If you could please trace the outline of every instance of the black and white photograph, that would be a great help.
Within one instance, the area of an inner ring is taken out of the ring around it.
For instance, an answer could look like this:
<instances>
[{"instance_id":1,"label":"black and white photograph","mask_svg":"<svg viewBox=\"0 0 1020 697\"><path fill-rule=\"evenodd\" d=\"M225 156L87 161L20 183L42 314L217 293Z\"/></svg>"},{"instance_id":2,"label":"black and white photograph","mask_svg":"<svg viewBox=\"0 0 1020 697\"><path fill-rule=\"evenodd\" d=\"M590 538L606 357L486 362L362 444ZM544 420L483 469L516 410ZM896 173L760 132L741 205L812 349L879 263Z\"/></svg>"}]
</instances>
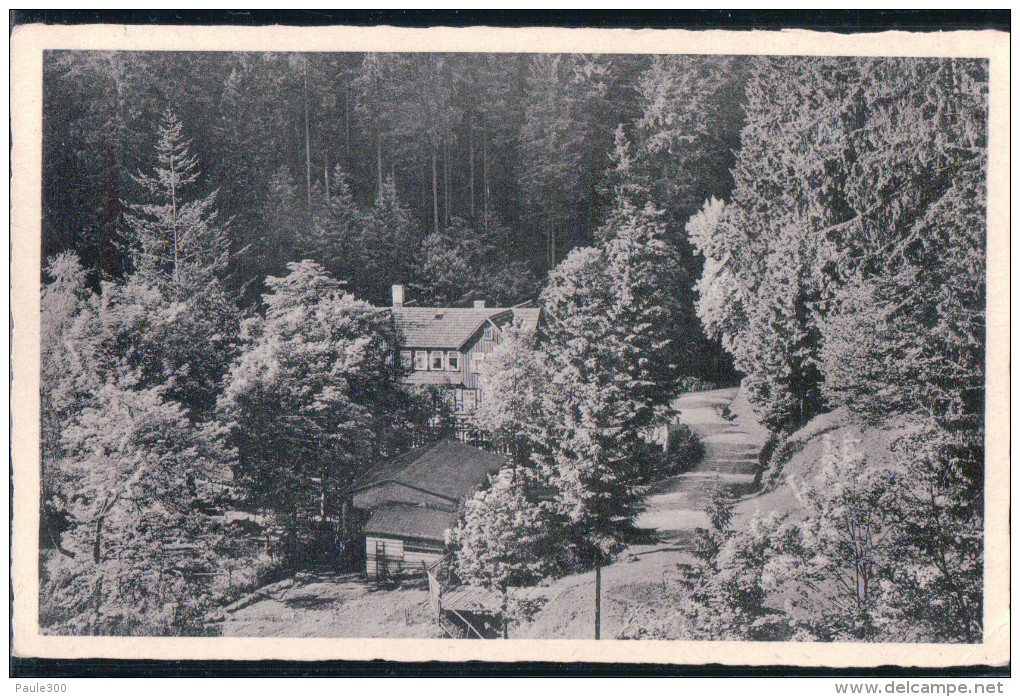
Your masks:
<instances>
[{"instance_id":1,"label":"black and white photograph","mask_svg":"<svg viewBox=\"0 0 1020 697\"><path fill-rule=\"evenodd\" d=\"M988 563L989 481L1009 487L1004 445L989 457L990 388L1009 379L989 369L990 60L974 55L812 55L719 51L435 50L425 40L401 50L300 50L42 50L38 264L33 269L38 315L37 585L32 605L40 637L405 639L489 642L551 640L816 644L982 645L989 637L989 588Z\"/></svg>"}]
</instances>

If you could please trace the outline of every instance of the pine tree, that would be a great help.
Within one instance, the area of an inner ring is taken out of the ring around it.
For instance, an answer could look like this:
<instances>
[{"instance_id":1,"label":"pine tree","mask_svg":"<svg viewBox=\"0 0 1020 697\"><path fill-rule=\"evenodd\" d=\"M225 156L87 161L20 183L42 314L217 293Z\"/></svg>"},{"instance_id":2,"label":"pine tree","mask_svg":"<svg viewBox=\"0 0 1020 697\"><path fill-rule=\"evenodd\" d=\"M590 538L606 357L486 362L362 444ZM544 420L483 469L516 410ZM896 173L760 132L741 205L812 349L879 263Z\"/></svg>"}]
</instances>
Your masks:
<instances>
[{"instance_id":1,"label":"pine tree","mask_svg":"<svg viewBox=\"0 0 1020 697\"><path fill-rule=\"evenodd\" d=\"M753 404L769 427L778 430L803 424L823 408L819 362L820 341L816 310L831 290L834 275L832 237L824 232L844 225L852 214L841 191L847 166L842 160L846 148L833 104L839 103L841 86L853 83L854 65L852 59L806 59L764 58L753 61L747 87L747 122L741 134L741 147L733 174L736 183L731 200L708 231L691 230L707 260L702 286L707 291L712 278L735 282L735 289L701 305L703 314L711 308L716 317L702 317L705 324L723 329L721 340L733 353L736 367L744 373ZM701 213L694 228L710 222Z\"/></svg>"},{"instance_id":2,"label":"pine tree","mask_svg":"<svg viewBox=\"0 0 1020 697\"><path fill-rule=\"evenodd\" d=\"M197 158L190 154L181 124L169 108L158 131L155 168L151 174L138 174L135 179L145 190L148 203L126 204L131 212L125 216L126 238L131 241L132 270L123 284L104 283L103 296L106 309L102 317L104 329L148 387L163 386L169 400L180 402L202 419L213 411L222 378L235 352L239 326L238 311L221 284L228 264L228 241L215 206L215 192L196 198L190 194L200 175Z\"/></svg>"},{"instance_id":3,"label":"pine tree","mask_svg":"<svg viewBox=\"0 0 1020 697\"><path fill-rule=\"evenodd\" d=\"M190 142L184 139L182 125L173 111L168 108L158 129L155 170L150 174L140 173L132 178L145 192L148 202L139 204L127 204L129 212L125 216L128 240L133 246L133 259L135 270L157 280L161 284L205 283L221 275L227 266L229 248L226 236L215 209L215 191L202 198L189 198L190 188L199 180L198 159L188 151Z\"/></svg>"},{"instance_id":4,"label":"pine tree","mask_svg":"<svg viewBox=\"0 0 1020 697\"><path fill-rule=\"evenodd\" d=\"M607 275L611 280L614 299L609 311L609 321L618 338L619 359L630 380L627 388L630 399L642 403L642 411L632 419L633 428L640 429L648 427L677 394L679 377L695 358L693 354L696 346L689 335L690 311L682 302L681 295L687 287L688 277L679 253L669 240L664 220L664 212L647 203L639 209L622 190L614 207L597 234L604 249Z\"/></svg>"},{"instance_id":5,"label":"pine tree","mask_svg":"<svg viewBox=\"0 0 1020 697\"><path fill-rule=\"evenodd\" d=\"M390 176L383 181L383 191L374 204L361 218L363 266L356 272L354 288L362 297L384 306L389 299L390 288L393 283L411 284L415 276L414 267L414 241L417 237L415 226L408 211L399 199L394 181Z\"/></svg>"},{"instance_id":6,"label":"pine tree","mask_svg":"<svg viewBox=\"0 0 1020 697\"><path fill-rule=\"evenodd\" d=\"M299 233L299 256L311 259L319 263L338 279L348 279L361 270L364 259L362 240L362 214L355 203L347 174L340 166L336 164L329 179L328 190L317 186L314 198L317 203L313 208L313 218L309 227Z\"/></svg>"},{"instance_id":7,"label":"pine tree","mask_svg":"<svg viewBox=\"0 0 1020 697\"><path fill-rule=\"evenodd\" d=\"M635 339L652 328L645 324L615 324L614 319L624 320L629 299L611 276L604 251L594 248L580 248L571 252L552 274L540 300L551 317L543 350L543 365L547 373L543 403L545 433L540 436L535 458L543 477L556 491L554 507L567 531L566 539L581 566L594 565L596 572L596 639L599 635L599 583L601 568L619 551L633 531L633 520L638 508L637 486L653 459L653 448L644 440L642 428L650 424L653 413L643 379L634 380L628 347L636 344Z\"/></svg>"},{"instance_id":8,"label":"pine tree","mask_svg":"<svg viewBox=\"0 0 1020 697\"><path fill-rule=\"evenodd\" d=\"M104 350L101 327L98 318L98 299L86 284L86 272L72 253L64 252L51 259L45 271L51 280L42 288L40 326L40 419L41 543L46 546L60 546L60 531L68 520L68 505L73 493L73 481L69 481L59 463L66 456L64 432L72 425L82 410L96 405L96 394L112 372L109 352Z\"/></svg>"}]
</instances>

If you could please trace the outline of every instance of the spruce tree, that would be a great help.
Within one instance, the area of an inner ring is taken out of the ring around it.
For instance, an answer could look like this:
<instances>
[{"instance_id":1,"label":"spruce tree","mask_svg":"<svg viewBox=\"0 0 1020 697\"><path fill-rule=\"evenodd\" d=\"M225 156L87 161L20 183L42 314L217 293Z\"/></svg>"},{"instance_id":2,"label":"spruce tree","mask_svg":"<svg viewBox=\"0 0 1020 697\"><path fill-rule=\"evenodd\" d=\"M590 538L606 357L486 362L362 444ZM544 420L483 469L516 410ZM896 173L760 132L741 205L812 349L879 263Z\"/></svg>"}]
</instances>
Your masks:
<instances>
[{"instance_id":1,"label":"spruce tree","mask_svg":"<svg viewBox=\"0 0 1020 697\"><path fill-rule=\"evenodd\" d=\"M129 243L133 269L123 284L105 284L103 295L111 310L102 321L147 386L164 385L168 398L182 403L201 418L212 413L223 375L234 355L239 327L238 310L225 291L222 280L227 271L229 249L226 224L220 222L215 204L216 191L200 197L193 194L200 177L197 157L191 155L180 120L168 109L158 130L154 170L133 177L146 191L143 203L126 203L125 236Z\"/></svg>"}]
</instances>

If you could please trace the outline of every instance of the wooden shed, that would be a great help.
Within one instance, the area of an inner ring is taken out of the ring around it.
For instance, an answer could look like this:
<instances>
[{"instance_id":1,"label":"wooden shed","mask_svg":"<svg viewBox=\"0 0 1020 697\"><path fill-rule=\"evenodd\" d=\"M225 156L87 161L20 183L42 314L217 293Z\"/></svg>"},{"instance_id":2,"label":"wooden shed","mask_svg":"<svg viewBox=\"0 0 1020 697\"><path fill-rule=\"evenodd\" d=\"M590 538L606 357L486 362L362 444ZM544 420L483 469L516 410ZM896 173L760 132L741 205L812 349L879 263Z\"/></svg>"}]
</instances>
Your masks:
<instances>
[{"instance_id":1,"label":"wooden shed","mask_svg":"<svg viewBox=\"0 0 1020 697\"><path fill-rule=\"evenodd\" d=\"M446 532L456 524L456 512L461 503L487 481L487 477L506 465L506 458L453 440L443 440L429 446L416 449L392 459L369 471L359 479L352 491L351 504L361 512L364 521L366 571L371 577L379 578L408 569L422 569L422 561L427 564L443 556L445 548Z\"/></svg>"},{"instance_id":2,"label":"wooden shed","mask_svg":"<svg viewBox=\"0 0 1020 697\"><path fill-rule=\"evenodd\" d=\"M366 548L366 572L370 577L381 578L405 568L419 568L438 560L444 555L446 531L456 525L456 512L404 504L386 504L370 512L364 528Z\"/></svg>"}]
</instances>

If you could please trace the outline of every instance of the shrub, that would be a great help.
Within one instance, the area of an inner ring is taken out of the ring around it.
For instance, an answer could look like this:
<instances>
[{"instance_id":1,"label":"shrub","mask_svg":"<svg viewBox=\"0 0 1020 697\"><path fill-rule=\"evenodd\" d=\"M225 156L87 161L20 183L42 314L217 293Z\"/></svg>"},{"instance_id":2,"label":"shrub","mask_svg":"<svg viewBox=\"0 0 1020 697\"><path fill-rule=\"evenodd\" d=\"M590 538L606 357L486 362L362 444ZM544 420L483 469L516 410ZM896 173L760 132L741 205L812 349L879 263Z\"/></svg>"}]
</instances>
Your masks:
<instances>
[{"instance_id":1,"label":"shrub","mask_svg":"<svg viewBox=\"0 0 1020 697\"><path fill-rule=\"evenodd\" d=\"M705 452L704 445L693 430L687 424L670 424L667 435L664 472L665 476L673 476L690 470L700 462Z\"/></svg>"}]
</instances>

